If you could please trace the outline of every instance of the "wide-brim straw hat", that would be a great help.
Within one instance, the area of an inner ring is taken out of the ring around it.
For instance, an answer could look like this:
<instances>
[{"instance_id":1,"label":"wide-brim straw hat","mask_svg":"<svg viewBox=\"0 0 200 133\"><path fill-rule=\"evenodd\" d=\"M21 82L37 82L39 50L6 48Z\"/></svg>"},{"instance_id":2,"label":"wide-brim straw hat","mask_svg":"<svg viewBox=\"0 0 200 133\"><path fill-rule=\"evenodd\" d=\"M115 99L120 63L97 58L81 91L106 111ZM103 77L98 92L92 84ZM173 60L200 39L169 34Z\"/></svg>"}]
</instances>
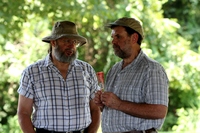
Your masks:
<instances>
[{"instance_id":1,"label":"wide-brim straw hat","mask_svg":"<svg viewBox=\"0 0 200 133\"><path fill-rule=\"evenodd\" d=\"M55 23L52 29L52 31L51 35L43 38L42 41L49 43L50 43L51 40L56 40L62 37L66 37L70 38L75 39L80 42L79 46L81 46L85 44L86 42L87 44L87 39L84 37L78 34L77 28L75 23L68 21L59 21Z\"/></svg>"},{"instance_id":2,"label":"wide-brim straw hat","mask_svg":"<svg viewBox=\"0 0 200 133\"><path fill-rule=\"evenodd\" d=\"M134 30L140 34L143 40L144 38L144 34L142 26L140 21L135 18L132 18L125 17L121 18L112 23L110 23L107 25L105 26L111 28L113 26L123 26L128 27Z\"/></svg>"}]
</instances>

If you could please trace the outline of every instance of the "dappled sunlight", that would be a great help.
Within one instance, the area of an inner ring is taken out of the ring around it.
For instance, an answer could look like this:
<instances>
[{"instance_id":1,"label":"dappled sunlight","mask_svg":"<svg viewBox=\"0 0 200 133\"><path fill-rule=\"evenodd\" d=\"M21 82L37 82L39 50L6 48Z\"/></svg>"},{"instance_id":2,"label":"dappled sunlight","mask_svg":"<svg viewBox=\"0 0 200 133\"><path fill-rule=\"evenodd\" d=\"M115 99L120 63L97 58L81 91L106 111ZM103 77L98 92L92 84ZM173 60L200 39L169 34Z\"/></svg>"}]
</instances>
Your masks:
<instances>
[{"instance_id":1,"label":"dappled sunlight","mask_svg":"<svg viewBox=\"0 0 200 133\"><path fill-rule=\"evenodd\" d=\"M93 66L96 71L104 71L105 75L112 66L121 59L115 56L113 50L111 40L111 30L104 26L118 18L126 16L140 18L144 27L144 41L141 46L144 52L150 57L154 59L163 65L169 78L169 95L170 101L168 111L165 122L162 127L159 133L184 133L188 132L195 133L200 133L199 127L200 123L198 119L200 116L200 64L200 33L199 29L200 25L199 13L200 1L196 0L189 1L185 0L180 1L156 0L150 0L146 1L138 0L129 0L125 1L107 0L98 1L92 0L69 0L64 2L61 0L53 1L31 0L20 1L10 0L1 0L0 27L1 32L0 37L0 70L1 74L0 83L0 132L5 133L21 133L16 116L18 97L17 91L22 70L27 66L40 59L44 58L48 52L49 44L42 42L42 38L51 34L52 26L57 20L70 20L76 22L79 29L79 34L87 38L88 42L85 46L78 47L79 59L87 62ZM97 132L101 133L101 126Z\"/></svg>"}]
</instances>

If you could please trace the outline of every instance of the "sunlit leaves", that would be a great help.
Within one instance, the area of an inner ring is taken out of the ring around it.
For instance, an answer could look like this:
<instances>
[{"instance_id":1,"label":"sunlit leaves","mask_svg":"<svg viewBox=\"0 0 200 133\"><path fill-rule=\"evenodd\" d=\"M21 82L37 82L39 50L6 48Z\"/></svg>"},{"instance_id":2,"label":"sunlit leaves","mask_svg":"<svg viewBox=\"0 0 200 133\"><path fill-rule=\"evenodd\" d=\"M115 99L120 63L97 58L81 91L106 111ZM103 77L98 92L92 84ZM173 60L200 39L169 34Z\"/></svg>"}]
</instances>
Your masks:
<instances>
[{"instance_id":1,"label":"sunlit leaves","mask_svg":"<svg viewBox=\"0 0 200 133\"><path fill-rule=\"evenodd\" d=\"M199 104L200 96L200 78L199 74L200 58L199 54L200 48L198 20L199 12L197 6L199 2L196 0L189 1L193 4L186 4L188 0L183 0L184 6L179 7L179 2L173 6L169 6L164 12L163 5L168 0L125 0L121 1L117 0L69 0L65 1L59 0L54 1L52 0L3 0L0 3L1 8L0 17L0 29L1 33L0 38L0 71L1 75L0 82L1 83L0 90L0 99L5 102L0 103L0 120L3 119L5 124L8 115L12 116L16 112L17 98L17 93L16 93L21 71L28 65L43 57L47 54L48 44L41 41L42 38L51 34L52 27L55 22L61 20L67 20L74 21L77 25L79 34L88 39L88 44L78 48L79 54L79 58L88 62L93 66L96 71L104 71L106 74L112 65L121 60L121 59L115 56L112 47L110 34L111 30L105 27L105 25L121 17L136 17L140 19L144 27L145 38L142 47L146 54L161 63L166 70L170 81L170 99L169 112L165 123L162 129L169 130L176 124L183 124L178 117L188 120L187 116L188 112L197 114L195 110L192 112L184 108L192 108L196 109ZM171 16L163 18L163 13L169 13L174 11ZM192 7L191 10L182 10L186 7ZM183 17L187 22L179 22ZM177 126L176 129L182 128Z\"/></svg>"}]
</instances>

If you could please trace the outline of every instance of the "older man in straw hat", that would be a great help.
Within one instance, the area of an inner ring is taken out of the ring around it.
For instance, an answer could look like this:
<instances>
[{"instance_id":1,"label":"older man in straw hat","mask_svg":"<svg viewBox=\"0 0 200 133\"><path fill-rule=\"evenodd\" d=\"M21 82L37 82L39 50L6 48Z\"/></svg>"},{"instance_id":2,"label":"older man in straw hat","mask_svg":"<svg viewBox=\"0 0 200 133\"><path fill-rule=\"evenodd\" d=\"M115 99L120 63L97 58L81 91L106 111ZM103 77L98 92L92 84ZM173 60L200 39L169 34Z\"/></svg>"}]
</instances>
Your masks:
<instances>
[{"instance_id":1,"label":"older man in straw hat","mask_svg":"<svg viewBox=\"0 0 200 133\"><path fill-rule=\"evenodd\" d=\"M46 58L35 63L27 67L23 72L21 77L20 84L18 91L19 95L18 112L18 118L21 128L24 133L93 133L97 132L100 122L100 112L98 106L95 105L91 99L95 97L95 91L99 90L97 80L95 72L91 65L87 63L77 59L77 46L83 45L87 42L86 38L79 35L77 31L76 26L73 22L67 21L61 21L54 24L51 35L44 38L42 40L50 44L50 51Z\"/></svg>"},{"instance_id":2,"label":"older man in straw hat","mask_svg":"<svg viewBox=\"0 0 200 133\"><path fill-rule=\"evenodd\" d=\"M140 46L143 39L144 38L142 26L138 20L134 18L123 17L108 25L108 27L112 29L111 35L112 39L112 43L115 54L123 60L113 66L109 71L106 78L105 92L98 91L95 96L94 100L97 105L101 107L103 111L102 118L102 129L104 133L156 133L157 131L162 125L167 112L168 102L168 79L164 69L159 63L149 58L142 50Z\"/></svg>"}]
</instances>

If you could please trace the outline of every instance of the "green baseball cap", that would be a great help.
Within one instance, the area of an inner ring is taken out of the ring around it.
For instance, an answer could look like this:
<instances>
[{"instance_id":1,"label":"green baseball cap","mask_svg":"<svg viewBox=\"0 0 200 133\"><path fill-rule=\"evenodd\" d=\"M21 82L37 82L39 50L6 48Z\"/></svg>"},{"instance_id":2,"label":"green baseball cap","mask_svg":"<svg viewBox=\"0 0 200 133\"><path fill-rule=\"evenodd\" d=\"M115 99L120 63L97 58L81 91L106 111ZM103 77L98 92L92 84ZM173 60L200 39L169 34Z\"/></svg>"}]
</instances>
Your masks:
<instances>
[{"instance_id":1,"label":"green baseball cap","mask_svg":"<svg viewBox=\"0 0 200 133\"><path fill-rule=\"evenodd\" d=\"M134 18L122 17L124 18L121 18L112 23L110 23L106 26L110 28L113 26L123 26L128 27L134 30L140 34L142 38L143 39L144 39L144 35L142 26L139 20L138 20Z\"/></svg>"}]
</instances>

